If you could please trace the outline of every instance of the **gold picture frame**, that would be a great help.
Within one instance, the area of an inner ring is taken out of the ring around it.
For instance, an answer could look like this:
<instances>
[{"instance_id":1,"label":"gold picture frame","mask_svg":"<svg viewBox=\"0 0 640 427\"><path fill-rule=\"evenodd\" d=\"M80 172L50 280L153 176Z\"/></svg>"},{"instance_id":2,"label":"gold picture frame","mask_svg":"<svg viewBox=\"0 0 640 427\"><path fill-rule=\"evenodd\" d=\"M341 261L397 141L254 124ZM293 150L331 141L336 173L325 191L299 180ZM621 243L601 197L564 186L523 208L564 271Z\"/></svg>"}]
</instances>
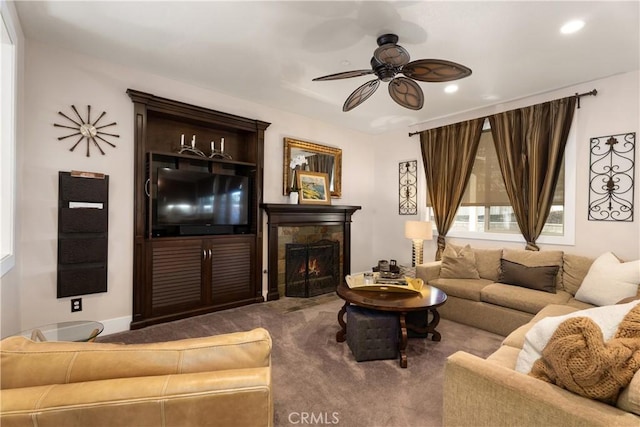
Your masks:
<instances>
[{"instance_id":1,"label":"gold picture frame","mask_svg":"<svg viewBox=\"0 0 640 427\"><path fill-rule=\"evenodd\" d=\"M284 147L283 170L283 194L288 195L293 185L294 171L291 166L292 160L300 156L307 159L307 162L302 169L309 170L315 172L326 172L329 176L329 185L330 193L333 198L341 198L342 158L342 151L340 148L314 143L292 138L285 137L283 147ZM328 161L333 164L328 170L325 170Z\"/></svg>"},{"instance_id":2,"label":"gold picture frame","mask_svg":"<svg viewBox=\"0 0 640 427\"><path fill-rule=\"evenodd\" d=\"M297 183L299 191L299 204L331 204L331 195L329 190L328 177L327 173L314 172L301 170L296 173L297 179Z\"/></svg>"}]
</instances>

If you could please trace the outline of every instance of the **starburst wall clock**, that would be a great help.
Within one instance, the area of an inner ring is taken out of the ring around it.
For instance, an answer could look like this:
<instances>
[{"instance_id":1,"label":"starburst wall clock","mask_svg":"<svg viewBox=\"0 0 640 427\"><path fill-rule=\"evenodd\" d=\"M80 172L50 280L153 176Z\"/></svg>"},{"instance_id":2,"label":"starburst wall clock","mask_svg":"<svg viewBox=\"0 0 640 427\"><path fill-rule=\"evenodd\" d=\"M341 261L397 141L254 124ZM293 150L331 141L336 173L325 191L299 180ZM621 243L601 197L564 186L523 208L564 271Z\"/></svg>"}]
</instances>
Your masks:
<instances>
[{"instance_id":1,"label":"starburst wall clock","mask_svg":"<svg viewBox=\"0 0 640 427\"><path fill-rule=\"evenodd\" d=\"M106 154L100 144L104 143L114 148L117 146L106 139L108 137L119 138L119 135L105 132L100 130L109 127L114 126L118 123L114 122L98 126L99 121L107 114L104 110L93 122L91 118L91 106L87 104L87 110L86 119L82 117L74 105L70 105L78 120L73 119L60 111L57 113L72 123L62 124L55 123L54 126L74 130L77 132L57 138L60 141L74 137L79 137L71 147L69 151L74 151L83 140L86 140L86 156L90 157L90 148L92 145L96 147L102 155Z\"/></svg>"}]
</instances>

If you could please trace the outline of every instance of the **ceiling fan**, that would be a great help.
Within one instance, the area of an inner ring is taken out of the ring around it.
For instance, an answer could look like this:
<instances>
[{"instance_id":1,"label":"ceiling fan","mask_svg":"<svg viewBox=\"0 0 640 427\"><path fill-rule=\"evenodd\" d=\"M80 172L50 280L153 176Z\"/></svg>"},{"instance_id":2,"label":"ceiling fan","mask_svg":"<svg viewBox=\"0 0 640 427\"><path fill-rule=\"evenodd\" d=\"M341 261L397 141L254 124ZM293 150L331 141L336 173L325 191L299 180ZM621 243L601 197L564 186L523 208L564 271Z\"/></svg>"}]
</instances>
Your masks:
<instances>
[{"instance_id":1,"label":"ceiling fan","mask_svg":"<svg viewBox=\"0 0 640 427\"><path fill-rule=\"evenodd\" d=\"M470 76L473 71L465 66L450 61L437 59L421 59L410 62L410 56L406 49L397 44L398 36L394 34L383 34L376 39L379 47L375 50L370 63L372 69L342 72L312 79L315 81L321 81L342 79L362 76L370 74L376 74L377 78L366 83L359 87L348 97L343 106L343 111L347 112L358 106L372 95L378 87L381 81L389 82L388 88L391 98L401 106L414 110L422 109L424 102L424 96L420 87L414 80L429 82L445 82L459 79ZM399 73L407 77L394 77Z\"/></svg>"}]
</instances>

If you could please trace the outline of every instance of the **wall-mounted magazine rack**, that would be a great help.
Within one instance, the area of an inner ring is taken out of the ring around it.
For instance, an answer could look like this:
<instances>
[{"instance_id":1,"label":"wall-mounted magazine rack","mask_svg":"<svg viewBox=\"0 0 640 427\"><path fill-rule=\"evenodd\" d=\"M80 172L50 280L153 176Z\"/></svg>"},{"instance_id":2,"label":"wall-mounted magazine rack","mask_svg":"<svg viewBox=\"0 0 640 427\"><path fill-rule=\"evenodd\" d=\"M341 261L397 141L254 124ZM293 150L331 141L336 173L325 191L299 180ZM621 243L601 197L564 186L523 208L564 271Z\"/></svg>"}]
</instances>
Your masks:
<instances>
[{"instance_id":1,"label":"wall-mounted magazine rack","mask_svg":"<svg viewBox=\"0 0 640 427\"><path fill-rule=\"evenodd\" d=\"M103 292L107 291L108 215L108 176L100 173L72 171L73 172L59 172L58 248L57 297L59 298Z\"/></svg>"}]
</instances>

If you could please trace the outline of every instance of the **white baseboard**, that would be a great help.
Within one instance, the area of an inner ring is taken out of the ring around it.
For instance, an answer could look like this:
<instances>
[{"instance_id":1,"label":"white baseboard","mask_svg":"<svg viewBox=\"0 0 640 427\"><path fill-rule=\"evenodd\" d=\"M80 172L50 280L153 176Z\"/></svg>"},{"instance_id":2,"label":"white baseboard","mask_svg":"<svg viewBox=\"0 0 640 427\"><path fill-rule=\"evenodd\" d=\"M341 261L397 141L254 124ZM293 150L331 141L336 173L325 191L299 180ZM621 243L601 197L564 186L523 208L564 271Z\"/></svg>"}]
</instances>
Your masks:
<instances>
[{"instance_id":1,"label":"white baseboard","mask_svg":"<svg viewBox=\"0 0 640 427\"><path fill-rule=\"evenodd\" d=\"M132 316L126 316L118 318L110 319L99 321L104 325L104 329L100 336L103 336L116 333L130 330L130 324L132 320Z\"/></svg>"}]
</instances>

